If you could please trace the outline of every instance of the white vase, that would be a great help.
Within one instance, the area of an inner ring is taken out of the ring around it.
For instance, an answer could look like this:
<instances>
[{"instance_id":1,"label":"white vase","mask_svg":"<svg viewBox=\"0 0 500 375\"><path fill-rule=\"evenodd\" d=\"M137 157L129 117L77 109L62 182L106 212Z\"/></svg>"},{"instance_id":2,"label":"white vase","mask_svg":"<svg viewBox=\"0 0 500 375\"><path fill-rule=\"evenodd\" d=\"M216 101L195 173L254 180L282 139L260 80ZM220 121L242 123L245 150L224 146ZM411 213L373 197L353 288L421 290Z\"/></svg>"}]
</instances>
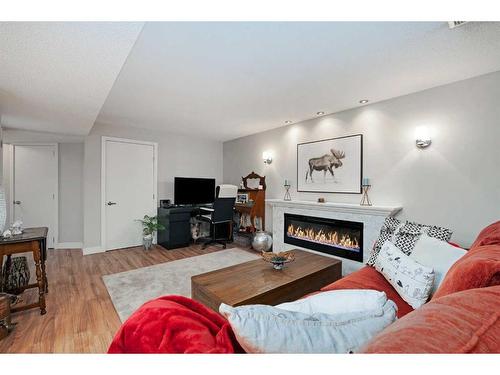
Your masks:
<instances>
[{"instance_id":1,"label":"white vase","mask_svg":"<svg viewBox=\"0 0 500 375\"><path fill-rule=\"evenodd\" d=\"M153 236L151 235L144 235L143 238L143 245L145 250L149 250L152 246Z\"/></svg>"}]
</instances>

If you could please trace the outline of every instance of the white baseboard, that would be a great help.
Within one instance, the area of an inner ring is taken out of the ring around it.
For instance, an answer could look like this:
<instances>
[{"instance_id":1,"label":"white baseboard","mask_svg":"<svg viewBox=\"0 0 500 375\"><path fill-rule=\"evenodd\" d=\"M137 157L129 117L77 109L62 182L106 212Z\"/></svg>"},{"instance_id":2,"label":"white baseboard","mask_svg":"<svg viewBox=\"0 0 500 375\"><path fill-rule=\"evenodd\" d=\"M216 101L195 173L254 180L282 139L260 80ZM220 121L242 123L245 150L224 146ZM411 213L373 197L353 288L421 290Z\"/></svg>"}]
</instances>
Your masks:
<instances>
[{"instance_id":1,"label":"white baseboard","mask_svg":"<svg viewBox=\"0 0 500 375\"><path fill-rule=\"evenodd\" d=\"M83 243L81 242L63 242L55 244L54 248L57 249L82 249L83 247Z\"/></svg>"},{"instance_id":2,"label":"white baseboard","mask_svg":"<svg viewBox=\"0 0 500 375\"><path fill-rule=\"evenodd\" d=\"M103 250L101 246L93 246L95 247L91 247L83 248L83 255L88 255L92 254L99 253L103 252Z\"/></svg>"}]
</instances>

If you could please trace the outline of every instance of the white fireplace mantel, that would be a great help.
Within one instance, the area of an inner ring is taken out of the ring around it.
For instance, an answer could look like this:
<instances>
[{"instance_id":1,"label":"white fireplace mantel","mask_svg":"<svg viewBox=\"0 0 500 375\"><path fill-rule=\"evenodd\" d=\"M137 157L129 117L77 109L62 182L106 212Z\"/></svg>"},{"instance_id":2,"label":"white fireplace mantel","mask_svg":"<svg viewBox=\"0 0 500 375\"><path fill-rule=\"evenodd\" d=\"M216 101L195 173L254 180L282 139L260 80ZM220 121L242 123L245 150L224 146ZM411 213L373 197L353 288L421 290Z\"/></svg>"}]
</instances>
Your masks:
<instances>
[{"instance_id":1,"label":"white fireplace mantel","mask_svg":"<svg viewBox=\"0 0 500 375\"><path fill-rule=\"evenodd\" d=\"M280 199L267 199L266 203L273 207L277 206L281 207L300 208L308 208L314 210L321 210L332 211L355 214L361 214L381 216L385 217L390 216L394 216L402 210L402 206L362 206L358 204L340 203L336 203L330 202L320 203L312 201L298 201L300 200L287 201Z\"/></svg>"},{"instance_id":2,"label":"white fireplace mantel","mask_svg":"<svg viewBox=\"0 0 500 375\"><path fill-rule=\"evenodd\" d=\"M321 203L310 201L302 201L296 200L290 201L286 201L279 199L269 199L265 201L272 209L273 245L273 251L278 252L298 247L284 242L284 217L285 213L350 221L363 222L363 262L358 262L342 258L343 274L348 274L362 267L368 259L373 245L379 234L381 228L385 219L390 216L395 216L402 210L402 206L397 205L393 206L362 206L358 204L338 203ZM317 253L326 256L332 256L322 253ZM304 250L315 252L316 251L305 249Z\"/></svg>"}]
</instances>

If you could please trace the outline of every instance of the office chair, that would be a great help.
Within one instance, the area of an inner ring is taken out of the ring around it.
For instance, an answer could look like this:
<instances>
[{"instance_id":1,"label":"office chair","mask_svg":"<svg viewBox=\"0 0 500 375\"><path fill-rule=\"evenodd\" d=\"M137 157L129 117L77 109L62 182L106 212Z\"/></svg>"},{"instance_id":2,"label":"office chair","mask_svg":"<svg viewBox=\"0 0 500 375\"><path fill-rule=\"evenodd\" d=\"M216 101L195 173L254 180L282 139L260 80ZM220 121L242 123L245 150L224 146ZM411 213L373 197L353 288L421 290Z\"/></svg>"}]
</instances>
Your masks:
<instances>
[{"instance_id":1,"label":"office chair","mask_svg":"<svg viewBox=\"0 0 500 375\"><path fill-rule=\"evenodd\" d=\"M209 245L215 243L223 245L224 250L228 242L232 242L232 226L233 214L238 188L234 185L225 185L221 185L216 188L216 198L213 204L213 208L200 207L200 213L197 217L198 220L209 222L210 226L211 238L202 245L203 250ZM216 227L221 224L229 225L228 232L228 236L224 238L217 238Z\"/></svg>"}]
</instances>

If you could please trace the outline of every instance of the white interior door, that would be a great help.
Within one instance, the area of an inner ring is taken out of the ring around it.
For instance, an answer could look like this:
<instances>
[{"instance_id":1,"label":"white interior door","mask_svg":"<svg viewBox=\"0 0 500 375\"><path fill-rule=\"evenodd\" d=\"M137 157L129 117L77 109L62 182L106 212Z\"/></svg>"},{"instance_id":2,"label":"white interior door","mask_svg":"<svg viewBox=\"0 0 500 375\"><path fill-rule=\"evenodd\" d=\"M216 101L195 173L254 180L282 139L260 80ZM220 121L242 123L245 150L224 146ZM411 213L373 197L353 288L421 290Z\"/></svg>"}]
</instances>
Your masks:
<instances>
[{"instance_id":1,"label":"white interior door","mask_svg":"<svg viewBox=\"0 0 500 375\"><path fill-rule=\"evenodd\" d=\"M23 220L23 227L37 227L44 226L49 228L47 239L47 244L49 248L53 248L57 238L57 223L58 207L57 203L58 193L58 172L57 145L13 145L13 162L12 211L14 220Z\"/></svg>"},{"instance_id":2,"label":"white interior door","mask_svg":"<svg viewBox=\"0 0 500 375\"><path fill-rule=\"evenodd\" d=\"M103 148L104 166L103 174L104 182L104 196L103 203L105 228L103 228L104 238L103 244L106 250L116 249L142 245L142 226L136 219L142 219L144 215L156 215L156 186L155 145L125 140L115 140L103 138Z\"/></svg>"}]
</instances>

